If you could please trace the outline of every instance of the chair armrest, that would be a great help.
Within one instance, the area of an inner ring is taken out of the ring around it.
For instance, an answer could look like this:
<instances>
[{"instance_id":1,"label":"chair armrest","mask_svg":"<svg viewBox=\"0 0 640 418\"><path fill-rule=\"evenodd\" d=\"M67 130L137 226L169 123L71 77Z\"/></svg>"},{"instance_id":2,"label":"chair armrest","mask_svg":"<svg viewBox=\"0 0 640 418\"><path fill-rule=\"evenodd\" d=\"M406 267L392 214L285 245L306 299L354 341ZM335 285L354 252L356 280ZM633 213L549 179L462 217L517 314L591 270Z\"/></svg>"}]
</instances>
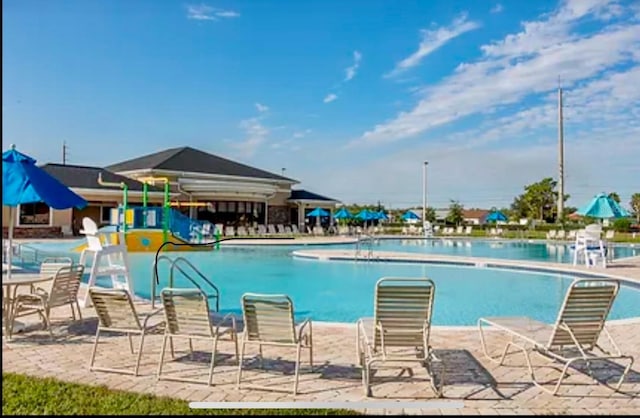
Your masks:
<instances>
[{"instance_id":1,"label":"chair armrest","mask_svg":"<svg viewBox=\"0 0 640 418\"><path fill-rule=\"evenodd\" d=\"M312 334L312 330L311 319L307 318L299 325L297 339L298 343L301 340L303 336L303 332L308 325L308 334L310 335Z\"/></svg>"},{"instance_id":2,"label":"chair armrest","mask_svg":"<svg viewBox=\"0 0 640 418\"><path fill-rule=\"evenodd\" d=\"M153 317L159 313L163 312L165 310L162 308L160 308L156 310L147 315L146 316L143 322L143 328L146 329L147 327L148 321ZM153 326L155 327L165 322L163 321L162 321L157 324Z\"/></svg>"},{"instance_id":3,"label":"chair armrest","mask_svg":"<svg viewBox=\"0 0 640 418\"><path fill-rule=\"evenodd\" d=\"M215 335L218 335L220 327L224 324L227 319L231 319L231 329L233 330L233 334L237 332L236 327L236 322L235 317L232 313L228 313L219 321L215 328Z\"/></svg>"}]
</instances>

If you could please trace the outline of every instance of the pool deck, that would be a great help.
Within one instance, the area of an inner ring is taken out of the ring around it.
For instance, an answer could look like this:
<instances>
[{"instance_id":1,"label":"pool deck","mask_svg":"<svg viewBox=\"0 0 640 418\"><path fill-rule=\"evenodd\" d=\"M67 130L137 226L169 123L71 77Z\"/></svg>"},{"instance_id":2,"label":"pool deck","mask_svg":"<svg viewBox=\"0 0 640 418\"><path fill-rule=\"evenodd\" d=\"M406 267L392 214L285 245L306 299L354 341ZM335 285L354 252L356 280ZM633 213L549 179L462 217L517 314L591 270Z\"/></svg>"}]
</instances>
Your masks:
<instances>
[{"instance_id":1,"label":"pool deck","mask_svg":"<svg viewBox=\"0 0 640 418\"><path fill-rule=\"evenodd\" d=\"M265 348L265 370L257 369L256 349L248 348L242 382L268 386L274 390L247 389L236 390L235 382L237 367L232 359L233 343L220 341L213 387L202 384L155 380L161 343L160 331L146 336L139 376L89 371L88 367L97 321L93 308L83 309L83 321L71 321L68 308L55 308L52 313L54 341L43 331L35 316L20 318L28 328L8 342L3 338L3 372L12 372L92 385L105 385L113 389L167 396L193 401L261 402L274 401L372 402L389 401L402 402L403 407L372 407L359 403L350 408L370 414L420 414L439 415L608 414L633 415L640 411L640 367L635 365L619 393L593 381L584 371L571 369L559 396L549 395L532 384L523 357L515 352L509 355L505 366L498 366L487 359L481 351L477 329L473 327L433 327L430 341L436 353L446 363L445 402L463 402L463 409L451 409L440 405L416 408L410 402L438 401L424 380L424 368L412 366L413 376L405 375L400 368L376 371L373 380L373 399L363 397L360 368L355 364L355 325L313 322L315 370L310 371L303 362L298 396L283 391L290 389L295 350L277 347ZM427 262L505 268L528 268L567 273L591 273L640 282L640 257L617 260L606 269L592 269L564 264L403 253L373 252L373 259L381 261L387 258L403 262ZM208 370L209 344L194 340L195 357L190 358L186 341L176 341L176 361L166 357L165 371L174 375L205 378ZM126 336L108 335L100 343L96 364L109 367L132 366L134 361ZM607 327L623 352L640 360L640 318L610 322ZM355 255L355 251L314 249L296 251L299 256L346 259ZM538 378L545 380L558 377L559 372L546 361L532 357ZM621 367L594 364L595 377L600 380L611 380L620 376ZM495 353L502 347L498 332L489 333L489 349ZM149 302L135 302L138 313L150 312ZM83 284L81 296L87 291Z\"/></svg>"}]
</instances>

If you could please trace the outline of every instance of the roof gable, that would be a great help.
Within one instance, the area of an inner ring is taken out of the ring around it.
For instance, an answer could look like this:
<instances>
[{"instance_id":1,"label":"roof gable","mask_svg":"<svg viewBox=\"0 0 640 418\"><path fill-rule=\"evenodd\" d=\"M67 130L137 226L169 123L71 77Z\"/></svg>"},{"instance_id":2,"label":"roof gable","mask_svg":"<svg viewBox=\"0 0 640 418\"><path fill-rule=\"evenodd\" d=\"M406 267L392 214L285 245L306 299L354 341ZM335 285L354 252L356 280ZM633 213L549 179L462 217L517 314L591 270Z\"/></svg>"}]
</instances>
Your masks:
<instances>
[{"instance_id":1,"label":"roof gable","mask_svg":"<svg viewBox=\"0 0 640 418\"><path fill-rule=\"evenodd\" d=\"M195 149L190 147L180 147L165 150L108 166L107 169L116 172L123 172L147 169L164 170L244 177L249 177L288 181L298 183L295 180L275 174Z\"/></svg>"},{"instance_id":2,"label":"roof gable","mask_svg":"<svg viewBox=\"0 0 640 418\"><path fill-rule=\"evenodd\" d=\"M136 180L119 175L103 168L86 166L68 165L50 163L41 166L42 169L68 187L73 188L79 188L103 190L120 190L120 188L115 186L105 186L98 184L98 179L100 172L102 175L102 180L106 182L114 182L119 183L124 182L128 187L130 191L143 191L143 184ZM149 185L147 189L151 192L162 192L163 188Z\"/></svg>"}]
</instances>

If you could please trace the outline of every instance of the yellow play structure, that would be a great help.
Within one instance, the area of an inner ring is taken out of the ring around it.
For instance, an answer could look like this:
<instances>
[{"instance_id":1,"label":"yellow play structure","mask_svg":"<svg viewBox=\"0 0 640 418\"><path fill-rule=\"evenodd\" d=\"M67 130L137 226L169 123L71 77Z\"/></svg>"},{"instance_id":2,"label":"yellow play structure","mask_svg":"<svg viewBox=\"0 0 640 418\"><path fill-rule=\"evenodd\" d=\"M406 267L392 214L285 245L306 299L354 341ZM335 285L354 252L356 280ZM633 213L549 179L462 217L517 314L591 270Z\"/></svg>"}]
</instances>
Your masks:
<instances>
[{"instance_id":1,"label":"yellow play structure","mask_svg":"<svg viewBox=\"0 0 640 418\"><path fill-rule=\"evenodd\" d=\"M164 251L211 251L213 246L196 246L187 244L203 242L204 237L202 232L204 229L199 221L192 220L171 207L204 207L207 203L171 202L169 195L169 179L161 177L149 177L137 179L143 183L143 203L141 207L128 207L128 187L126 183L105 182L99 174L98 183L102 185L120 187L123 191L123 203L121 207L112 209L111 216L111 223L117 230L100 234L112 244L119 244L120 237L124 235L127 251L132 252L156 252L164 242L176 243L180 245L168 245L164 247ZM148 198L148 184L164 183L164 202L162 207L151 207L147 206ZM209 224L210 236L216 240L220 238L219 231L213 226ZM86 248L88 244L84 243L74 250L80 252Z\"/></svg>"}]
</instances>

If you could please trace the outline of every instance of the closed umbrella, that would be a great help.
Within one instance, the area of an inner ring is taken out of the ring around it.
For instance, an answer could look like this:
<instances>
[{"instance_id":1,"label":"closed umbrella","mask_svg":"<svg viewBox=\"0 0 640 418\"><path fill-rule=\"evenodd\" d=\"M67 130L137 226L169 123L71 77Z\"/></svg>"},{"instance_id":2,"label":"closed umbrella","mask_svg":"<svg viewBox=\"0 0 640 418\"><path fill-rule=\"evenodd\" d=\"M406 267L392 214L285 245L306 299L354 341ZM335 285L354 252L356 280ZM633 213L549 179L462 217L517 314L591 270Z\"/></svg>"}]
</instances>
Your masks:
<instances>
[{"instance_id":1,"label":"closed umbrella","mask_svg":"<svg viewBox=\"0 0 640 418\"><path fill-rule=\"evenodd\" d=\"M42 202L55 209L68 209L73 207L82 208L87 205L86 200L79 196L35 164L36 160L15 150L15 144L10 149L2 154L3 178L3 206L10 206L10 214L8 236L9 245L8 262L8 277L11 278L12 246L14 227L14 208L21 204L37 203Z\"/></svg>"}]
</instances>

